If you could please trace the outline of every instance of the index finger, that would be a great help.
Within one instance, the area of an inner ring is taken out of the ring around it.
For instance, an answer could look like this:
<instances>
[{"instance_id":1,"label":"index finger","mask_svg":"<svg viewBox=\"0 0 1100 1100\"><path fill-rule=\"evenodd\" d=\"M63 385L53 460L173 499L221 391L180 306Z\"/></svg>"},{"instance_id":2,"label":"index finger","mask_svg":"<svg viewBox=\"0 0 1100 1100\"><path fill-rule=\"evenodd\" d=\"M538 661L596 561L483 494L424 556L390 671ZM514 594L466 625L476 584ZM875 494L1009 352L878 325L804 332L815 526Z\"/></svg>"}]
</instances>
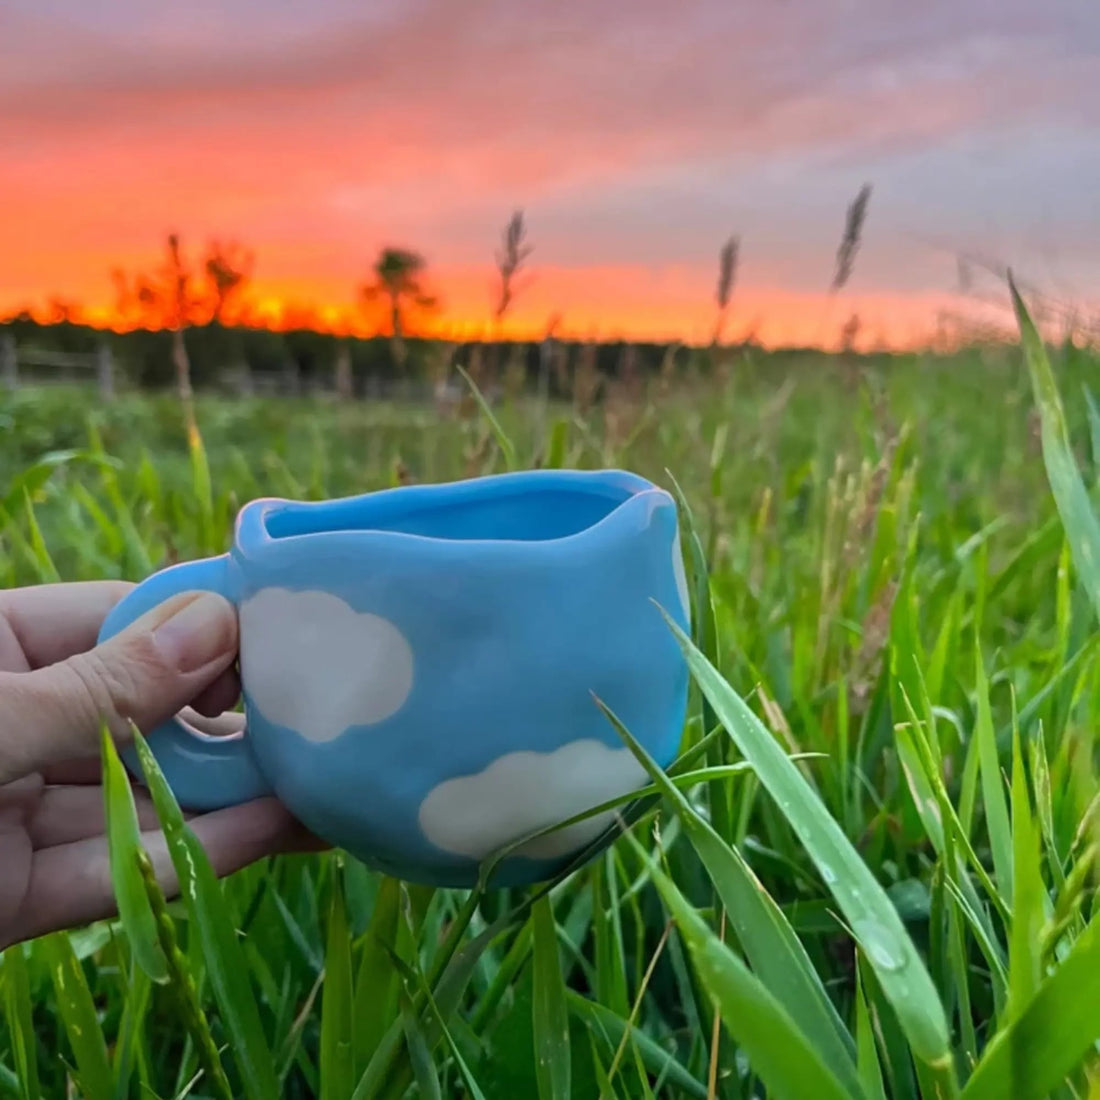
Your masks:
<instances>
[{"instance_id":1,"label":"index finger","mask_svg":"<svg viewBox=\"0 0 1100 1100\"><path fill-rule=\"evenodd\" d=\"M112 608L135 586L122 580L49 584L0 591L0 671L23 672L47 666L94 647L103 621Z\"/></svg>"}]
</instances>

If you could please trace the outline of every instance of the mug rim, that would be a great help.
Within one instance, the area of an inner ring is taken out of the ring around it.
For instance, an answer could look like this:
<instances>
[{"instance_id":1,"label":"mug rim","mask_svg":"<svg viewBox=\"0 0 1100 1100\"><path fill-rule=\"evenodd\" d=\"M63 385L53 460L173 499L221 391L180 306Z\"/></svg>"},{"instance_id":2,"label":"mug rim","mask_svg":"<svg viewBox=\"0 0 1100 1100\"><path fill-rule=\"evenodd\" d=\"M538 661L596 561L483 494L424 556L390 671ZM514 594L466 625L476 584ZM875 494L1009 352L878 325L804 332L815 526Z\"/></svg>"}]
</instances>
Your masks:
<instances>
[{"instance_id":1,"label":"mug rim","mask_svg":"<svg viewBox=\"0 0 1100 1100\"><path fill-rule=\"evenodd\" d=\"M520 548L556 547L594 537L619 517L625 507L652 493L672 501L670 493L641 475L618 468L595 469L555 468L503 472L454 480L398 486L339 497L311 501L280 497L256 497L240 509L235 526L234 547L260 552L281 543L289 544L309 540L367 535L419 545ZM273 516L292 511L320 512L367 501L384 504L387 499L418 503L445 496L475 500L488 493L499 492L503 486L511 490L507 496L539 491L587 488L594 494L616 502L600 519L570 534L538 539L484 538L457 538L404 531L398 529L348 526L273 536L267 524Z\"/></svg>"}]
</instances>

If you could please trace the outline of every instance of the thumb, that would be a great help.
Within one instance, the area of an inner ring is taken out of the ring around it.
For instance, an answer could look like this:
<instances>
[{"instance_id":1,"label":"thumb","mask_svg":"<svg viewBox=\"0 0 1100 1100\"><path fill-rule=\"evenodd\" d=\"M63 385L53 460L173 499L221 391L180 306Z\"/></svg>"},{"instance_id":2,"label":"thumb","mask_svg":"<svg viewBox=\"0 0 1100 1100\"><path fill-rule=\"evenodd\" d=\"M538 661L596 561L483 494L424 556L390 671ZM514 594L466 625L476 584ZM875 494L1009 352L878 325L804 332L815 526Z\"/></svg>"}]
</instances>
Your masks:
<instances>
[{"instance_id":1,"label":"thumb","mask_svg":"<svg viewBox=\"0 0 1100 1100\"><path fill-rule=\"evenodd\" d=\"M46 765L97 754L100 723L105 721L117 739L128 739L130 719L145 733L184 708L234 662L239 640L234 606L218 594L190 592L172 598L147 612L123 631L93 649L34 672L4 675L0 680L0 783L40 770Z\"/></svg>"}]
</instances>

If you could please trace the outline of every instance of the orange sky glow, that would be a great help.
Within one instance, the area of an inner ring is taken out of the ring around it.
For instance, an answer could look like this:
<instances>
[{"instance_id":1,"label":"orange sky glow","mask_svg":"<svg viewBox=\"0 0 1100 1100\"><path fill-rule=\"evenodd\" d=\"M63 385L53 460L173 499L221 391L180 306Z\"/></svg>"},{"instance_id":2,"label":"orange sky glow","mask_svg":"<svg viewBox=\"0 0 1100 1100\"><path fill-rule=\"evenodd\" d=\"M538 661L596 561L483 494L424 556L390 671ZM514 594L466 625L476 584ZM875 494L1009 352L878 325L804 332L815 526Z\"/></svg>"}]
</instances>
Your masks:
<instances>
[{"instance_id":1,"label":"orange sky glow","mask_svg":"<svg viewBox=\"0 0 1100 1100\"><path fill-rule=\"evenodd\" d=\"M701 272L686 270L656 271L595 266L577 270L540 270L498 327L490 316L487 272L442 271L436 276L449 290L437 311L412 311L407 328L415 334L460 342L493 338L539 340L552 324L557 335L566 339L708 342L715 328L714 288ZM831 301L824 294L800 294L779 288L752 287L735 296L727 312L722 335L728 342L749 339L764 347L799 346L838 346L841 326L855 313L861 318L861 346L895 350L924 346L935 336L937 315L958 307L951 295L839 295ZM383 309L364 309L349 302L347 288L328 280L255 280L247 306L236 314L241 323L280 329L305 326L328 332L366 336L389 330ZM128 328L113 305L90 294L72 298L74 319L118 331ZM48 304L30 304L30 312L44 322L55 315Z\"/></svg>"}]
</instances>

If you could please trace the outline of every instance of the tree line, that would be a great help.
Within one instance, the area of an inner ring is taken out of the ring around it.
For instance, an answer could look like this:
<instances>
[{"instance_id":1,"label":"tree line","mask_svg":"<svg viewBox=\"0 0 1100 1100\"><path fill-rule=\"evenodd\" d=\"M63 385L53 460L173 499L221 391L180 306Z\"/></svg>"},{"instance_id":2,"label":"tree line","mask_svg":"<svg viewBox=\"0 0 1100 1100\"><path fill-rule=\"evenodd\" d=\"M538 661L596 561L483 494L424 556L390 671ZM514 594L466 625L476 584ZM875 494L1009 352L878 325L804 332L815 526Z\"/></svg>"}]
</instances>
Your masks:
<instances>
[{"instance_id":1,"label":"tree line","mask_svg":"<svg viewBox=\"0 0 1100 1100\"><path fill-rule=\"evenodd\" d=\"M355 304L364 319L381 313L373 335L362 337L328 331L315 310L287 310L278 326L269 325L252 296L256 253L236 241L211 240L194 260L186 254L178 233L169 233L158 263L146 271L111 270L117 324L107 334L82 323L78 305L53 298L44 321L26 309L0 321L17 338L60 350L86 350L106 338L125 378L145 388L173 384L188 401L194 386L209 386L258 373L282 372L289 379L307 382L335 376L337 391L350 393L363 379L424 377L440 366L439 342L410 336L410 317L437 311L441 301L429 285L427 261L421 252L395 245L380 247L366 279L355 289ZM494 256L497 277L487 341L468 342L443 354L476 374L497 375L503 364L548 386L547 362L555 356L557 318L550 318L542 341L514 344L500 339L504 322L521 288L532 247L522 209L510 216ZM723 344L741 255L741 237L729 236L719 247L712 348ZM829 306L849 278L862 235L871 188L865 184L849 208L829 290ZM644 373L667 365L669 345L632 343L629 357L620 344L604 344L591 356L600 371L616 372L625 360ZM844 346L851 348L859 331L859 317L852 315L841 330ZM753 342L751 332L740 339L742 346Z\"/></svg>"},{"instance_id":2,"label":"tree line","mask_svg":"<svg viewBox=\"0 0 1100 1100\"><path fill-rule=\"evenodd\" d=\"M170 373L182 397L189 400L194 386L215 383L224 373L281 372L308 381L335 368L345 385L357 377L404 376L424 366L425 349L434 342L409 338L409 315L437 310L440 299L426 287L427 259L408 247L384 246L379 250L368 277L355 290L356 305L365 317L382 308L384 318L375 336L363 338L329 333L315 310L290 308L277 327L269 325L250 296L256 253L237 242L210 241L196 259L188 258L178 233L169 233L159 262L149 269L130 272L118 266L111 271L116 322L107 335L83 323L79 305L52 297L44 319L24 309L0 321L18 340L31 340L60 351L87 351L93 342L108 339L125 375L137 385L164 385ZM533 249L528 240L523 212L517 210L508 221L498 255L499 289L491 315L497 331L517 293L517 276Z\"/></svg>"}]
</instances>

